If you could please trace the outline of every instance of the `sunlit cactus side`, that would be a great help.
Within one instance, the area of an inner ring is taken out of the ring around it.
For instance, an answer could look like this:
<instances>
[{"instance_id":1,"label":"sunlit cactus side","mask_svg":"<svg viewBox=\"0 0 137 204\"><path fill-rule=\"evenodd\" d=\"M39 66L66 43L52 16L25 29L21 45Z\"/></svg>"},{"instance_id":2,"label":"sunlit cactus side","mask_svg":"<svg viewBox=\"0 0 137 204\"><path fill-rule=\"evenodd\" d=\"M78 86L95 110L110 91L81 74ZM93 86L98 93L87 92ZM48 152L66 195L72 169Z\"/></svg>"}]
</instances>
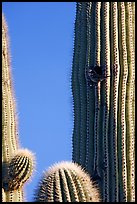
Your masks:
<instances>
[{"instance_id":1,"label":"sunlit cactus side","mask_svg":"<svg viewBox=\"0 0 137 204\"><path fill-rule=\"evenodd\" d=\"M75 31L74 50L72 70L72 84L73 106L74 113L73 146L72 160L85 167L91 176L98 182L101 192L101 197L104 202L120 202L135 201L135 2L77 2L76 18L75 23Z\"/></svg>"},{"instance_id":2,"label":"sunlit cactus side","mask_svg":"<svg viewBox=\"0 0 137 204\"><path fill-rule=\"evenodd\" d=\"M22 186L26 180L28 180L31 175L34 168L34 156L32 153L27 150L20 150L18 135L16 111L12 80L11 75L11 66L9 52L9 46L7 26L5 20L4 15L2 15L2 201L5 202L22 202L24 201L23 188Z\"/></svg>"},{"instance_id":3,"label":"sunlit cactus side","mask_svg":"<svg viewBox=\"0 0 137 204\"><path fill-rule=\"evenodd\" d=\"M35 202L99 202L100 200L98 189L96 184L92 182L89 175L78 165L75 163L67 161L63 161L56 164L55 164L46 171L43 176L35 193Z\"/></svg>"}]
</instances>

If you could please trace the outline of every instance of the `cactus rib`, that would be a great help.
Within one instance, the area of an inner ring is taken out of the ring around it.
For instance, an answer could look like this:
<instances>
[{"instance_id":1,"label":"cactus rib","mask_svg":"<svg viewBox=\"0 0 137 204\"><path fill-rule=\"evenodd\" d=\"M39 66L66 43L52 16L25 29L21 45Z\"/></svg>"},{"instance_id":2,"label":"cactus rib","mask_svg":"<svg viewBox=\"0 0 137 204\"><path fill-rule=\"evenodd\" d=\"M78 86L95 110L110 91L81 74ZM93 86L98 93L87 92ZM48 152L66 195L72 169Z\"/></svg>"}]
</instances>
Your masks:
<instances>
[{"instance_id":1,"label":"cactus rib","mask_svg":"<svg viewBox=\"0 0 137 204\"><path fill-rule=\"evenodd\" d=\"M94 121L92 115L96 114L95 113L95 108L93 104L95 104L94 93L95 95L94 86L89 86L88 80L87 82L86 80L87 94L87 132L86 151L86 160L85 164L86 168L90 174L93 170L94 164L94 141L94 136L93 138L94 132ZM91 2L89 2L88 13L87 30L88 34L87 43L87 49L86 62L86 66L90 66L88 65L94 66L94 57L95 39L94 31L95 33L95 26L93 23L94 19L94 16L91 16L91 12L93 12L95 11L95 7L93 3ZM76 135L75 134L73 138L75 138ZM93 25L91 28L91 24L93 24ZM77 111L74 110L76 114ZM92 41L93 43L90 42ZM73 69L72 72L73 74Z\"/></svg>"},{"instance_id":2,"label":"cactus rib","mask_svg":"<svg viewBox=\"0 0 137 204\"><path fill-rule=\"evenodd\" d=\"M87 30L86 25L85 27L87 20L87 9L86 9L87 4L86 2L82 4L81 11L81 26L82 24L80 31L80 46L79 63L79 70L78 77L79 81L80 97L80 119L81 117L80 122L80 147L82 148L79 148L80 152L80 160L82 165L84 166L85 162L85 156L86 148L85 143L86 139L85 134L86 136L86 117L87 113L85 108L86 102L86 90L85 69L85 62L86 52ZM85 57L83 58L82 56L84 55ZM85 39L86 37L86 41L84 41ZM85 124L84 126L82 125Z\"/></svg>"},{"instance_id":3,"label":"cactus rib","mask_svg":"<svg viewBox=\"0 0 137 204\"><path fill-rule=\"evenodd\" d=\"M126 16L127 20L128 18L126 26L127 30L127 46L128 60L127 58L129 70L128 72L127 87L127 91L126 100L127 102L126 107L127 113L126 111L127 125L127 145L129 154L127 156L127 162L129 163L128 170L127 178L128 182L127 184L128 192L129 192L127 196L128 198L128 200L134 201L135 199L135 176L134 178L135 172L135 143L134 145L135 138L134 125L132 113L133 108L132 110L133 93L135 77L135 61L133 41L134 37L133 39L134 34L133 32L132 15L132 11L131 2L126 2L128 3L125 3Z\"/></svg>"}]
</instances>

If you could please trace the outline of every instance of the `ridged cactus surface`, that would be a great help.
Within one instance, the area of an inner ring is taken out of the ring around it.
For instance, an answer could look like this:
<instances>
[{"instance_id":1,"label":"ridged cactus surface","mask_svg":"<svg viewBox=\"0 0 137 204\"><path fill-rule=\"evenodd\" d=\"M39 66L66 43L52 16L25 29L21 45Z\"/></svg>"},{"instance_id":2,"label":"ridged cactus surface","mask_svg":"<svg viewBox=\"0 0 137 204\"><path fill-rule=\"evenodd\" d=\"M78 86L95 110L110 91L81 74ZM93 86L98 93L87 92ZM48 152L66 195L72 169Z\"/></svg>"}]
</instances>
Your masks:
<instances>
[{"instance_id":1,"label":"ridged cactus surface","mask_svg":"<svg viewBox=\"0 0 137 204\"><path fill-rule=\"evenodd\" d=\"M29 151L26 149L19 149L10 161L10 162L7 163L7 166L4 167L8 169L7 170L3 176L3 186L4 186L6 191L12 190L16 190L21 187L22 187L25 182L29 179L32 174L34 168L35 162L34 164L35 159L33 154Z\"/></svg>"},{"instance_id":2,"label":"ridged cactus surface","mask_svg":"<svg viewBox=\"0 0 137 204\"><path fill-rule=\"evenodd\" d=\"M45 172L40 182L35 194L35 202L98 202L100 201L98 189L96 185L91 180L88 174L78 165L74 163L70 162L66 161L68 162L61 162L56 164L49 168L49 170Z\"/></svg>"},{"instance_id":3,"label":"ridged cactus surface","mask_svg":"<svg viewBox=\"0 0 137 204\"><path fill-rule=\"evenodd\" d=\"M76 18L75 23L75 32L74 51L72 71L72 88L74 111L73 149L73 160L85 167L90 174L99 184L101 191L103 202L118 202L135 201L135 116L134 118L135 111L135 2L77 2Z\"/></svg>"},{"instance_id":4,"label":"ridged cactus surface","mask_svg":"<svg viewBox=\"0 0 137 204\"><path fill-rule=\"evenodd\" d=\"M17 120L16 113L15 100L13 91L13 87L11 75L11 66L9 52L9 46L7 26L3 15L2 17L2 201L5 202L22 202L24 201L23 190L23 185L30 177L34 168L34 155L30 152L27 150L20 149L18 137Z\"/></svg>"}]
</instances>

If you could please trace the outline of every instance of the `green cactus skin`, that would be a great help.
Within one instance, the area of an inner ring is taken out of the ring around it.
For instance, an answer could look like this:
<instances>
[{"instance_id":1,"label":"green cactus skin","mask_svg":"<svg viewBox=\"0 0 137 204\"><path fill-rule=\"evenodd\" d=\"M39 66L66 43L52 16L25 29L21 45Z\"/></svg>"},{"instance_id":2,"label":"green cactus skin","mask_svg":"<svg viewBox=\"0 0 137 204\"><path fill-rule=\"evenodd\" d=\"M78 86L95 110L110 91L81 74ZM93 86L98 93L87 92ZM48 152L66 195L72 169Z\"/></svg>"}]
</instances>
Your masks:
<instances>
[{"instance_id":1,"label":"green cactus skin","mask_svg":"<svg viewBox=\"0 0 137 204\"><path fill-rule=\"evenodd\" d=\"M39 184L39 186L35 194L35 202L99 202L100 200L97 185L91 181L90 177L80 166L75 163L67 161L63 161L53 165L54 166L50 167L48 171L44 172L44 174Z\"/></svg>"},{"instance_id":2,"label":"green cactus skin","mask_svg":"<svg viewBox=\"0 0 137 204\"><path fill-rule=\"evenodd\" d=\"M77 2L75 26L75 31L74 50L72 70L72 91L73 99L74 121L73 137L72 138L73 149L72 160L85 168L89 173L98 183L100 188L102 200L105 202L120 202L135 201L135 2ZM104 71L105 76L108 76L104 80L96 82L91 81L88 76L86 70L90 66L101 66Z\"/></svg>"},{"instance_id":3,"label":"green cactus skin","mask_svg":"<svg viewBox=\"0 0 137 204\"><path fill-rule=\"evenodd\" d=\"M24 200L24 193L23 188L22 186L25 181L28 180L32 173L32 169L34 168L34 154L32 157L32 153L28 151L24 150L20 150L18 135L17 126L17 118L15 110L16 110L12 83L11 72L9 52L9 44L7 27L5 19L3 14L2 19L2 198L3 202L23 202ZM20 157L20 162L17 158L19 155L25 156L25 160L22 160L21 161L21 156ZM25 161L27 162L28 163L24 164ZM15 183L17 184L18 183L15 188ZM10 177L11 175L15 178ZM13 186L10 188L8 187Z\"/></svg>"}]
</instances>

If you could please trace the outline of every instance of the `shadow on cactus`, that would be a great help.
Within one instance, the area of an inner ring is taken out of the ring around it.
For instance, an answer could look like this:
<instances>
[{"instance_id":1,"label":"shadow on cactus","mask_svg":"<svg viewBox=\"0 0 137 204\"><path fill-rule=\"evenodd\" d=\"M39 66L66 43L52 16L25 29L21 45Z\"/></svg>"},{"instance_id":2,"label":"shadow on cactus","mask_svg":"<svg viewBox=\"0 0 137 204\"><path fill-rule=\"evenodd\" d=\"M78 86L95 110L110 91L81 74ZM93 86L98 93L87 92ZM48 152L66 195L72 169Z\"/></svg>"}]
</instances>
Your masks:
<instances>
[{"instance_id":1,"label":"shadow on cactus","mask_svg":"<svg viewBox=\"0 0 137 204\"><path fill-rule=\"evenodd\" d=\"M101 191L101 195L103 202L131 202L135 201L135 2L77 2L75 26L75 31L74 50L72 72L72 89L74 113L73 146L72 160L76 162L86 169L89 173L98 183Z\"/></svg>"},{"instance_id":2,"label":"shadow on cactus","mask_svg":"<svg viewBox=\"0 0 137 204\"><path fill-rule=\"evenodd\" d=\"M43 176L35 193L35 202L98 202L100 201L98 188L97 187L95 183L91 180L89 175L78 165L75 163L70 162L66 161L67 162L63 161L56 164L55 164L46 171Z\"/></svg>"}]
</instances>

